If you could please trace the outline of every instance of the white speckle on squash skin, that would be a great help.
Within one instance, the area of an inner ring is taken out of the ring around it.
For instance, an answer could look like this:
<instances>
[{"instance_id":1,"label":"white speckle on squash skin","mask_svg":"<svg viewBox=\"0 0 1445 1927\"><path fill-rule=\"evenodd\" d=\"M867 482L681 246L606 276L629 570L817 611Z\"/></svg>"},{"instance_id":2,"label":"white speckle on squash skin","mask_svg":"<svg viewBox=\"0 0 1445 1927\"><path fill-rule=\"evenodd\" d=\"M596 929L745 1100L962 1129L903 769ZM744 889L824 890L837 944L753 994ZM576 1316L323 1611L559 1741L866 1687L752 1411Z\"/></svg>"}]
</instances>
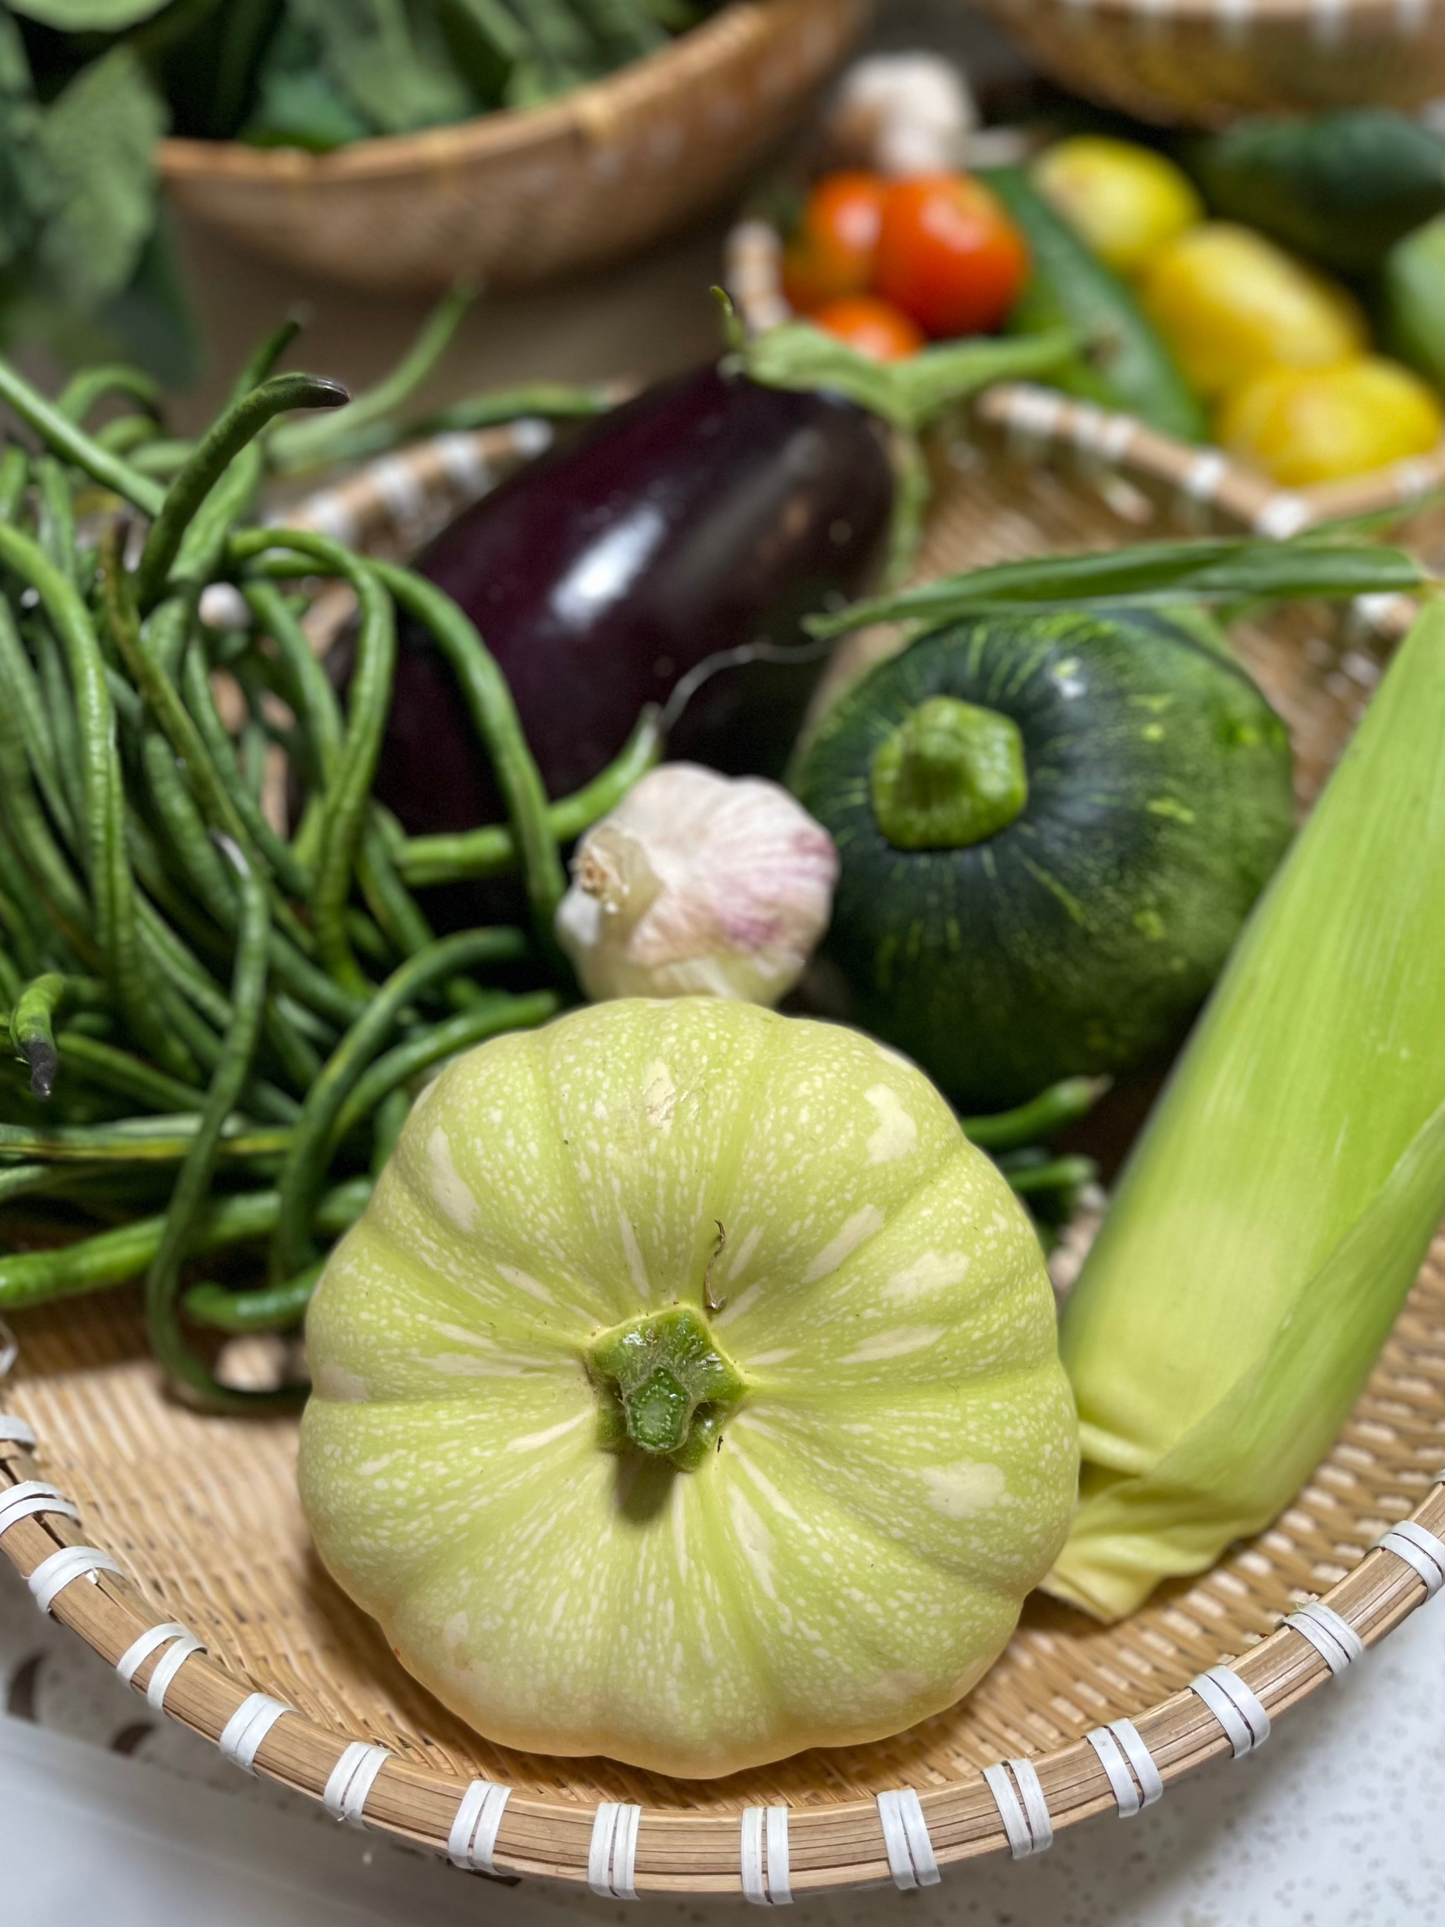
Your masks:
<instances>
[{"instance_id":1,"label":"white speckle on squash skin","mask_svg":"<svg viewBox=\"0 0 1445 1927\"><path fill-rule=\"evenodd\" d=\"M338 1363L326 1360L315 1373L316 1389L323 1397L345 1403L364 1403L369 1397L369 1389L366 1380Z\"/></svg>"},{"instance_id":2,"label":"white speckle on squash skin","mask_svg":"<svg viewBox=\"0 0 1445 1927\"><path fill-rule=\"evenodd\" d=\"M650 1301L652 1294L642 1254L632 1222L625 1211L618 1209L618 1227L630 1274L634 1285L644 1302Z\"/></svg>"},{"instance_id":3,"label":"white speckle on squash skin","mask_svg":"<svg viewBox=\"0 0 1445 1927\"><path fill-rule=\"evenodd\" d=\"M669 1067L659 1060L655 1060L644 1070L643 1089L643 1104L646 1121L665 1135L669 1134L673 1124L678 1098L678 1090Z\"/></svg>"},{"instance_id":4,"label":"white speckle on squash skin","mask_svg":"<svg viewBox=\"0 0 1445 1927\"><path fill-rule=\"evenodd\" d=\"M802 1275L802 1284L814 1284L831 1275L869 1238L876 1234L883 1226L885 1219L883 1211L876 1204L868 1204L850 1215L836 1234L811 1262Z\"/></svg>"},{"instance_id":5,"label":"white speckle on squash skin","mask_svg":"<svg viewBox=\"0 0 1445 1927\"><path fill-rule=\"evenodd\" d=\"M943 1334L942 1327L907 1327L874 1335L839 1361L846 1365L878 1362L896 1359L921 1351L933 1345Z\"/></svg>"},{"instance_id":6,"label":"white speckle on squash skin","mask_svg":"<svg viewBox=\"0 0 1445 1927\"><path fill-rule=\"evenodd\" d=\"M921 1468L921 1475L931 1507L950 1519L961 1520L971 1518L997 1504L1005 1495L1005 1474L996 1464L961 1461L951 1465Z\"/></svg>"},{"instance_id":7,"label":"white speckle on squash skin","mask_svg":"<svg viewBox=\"0 0 1445 1927\"><path fill-rule=\"evenodd\" d=\"M515 1453L527 1453L537 1451L555 1442L574 1430L591 1415L582 1412L551 1427L534 1433L522 1435L507 1441L506 1450Z\"/></svg>"},{"instance_id":8,"label":"white speckle on squash skin","mask_svg":"<svg viewBox=\"0 0 1445 1927\"><path fill-rule=\"evenodd\" d=\"M498 1263L496 1268L499 1275L508 1283L546 1304L553 1305L557 1302L554 1294L542 1283L518 1267Z\"/></svg>"},{"instance_id":9,"label":"white speckle on squash skin","mask_svg":"<svg viewBox=\"0 0 1445 1927\"><path fill-rule=\"evenodd\" d=\"M918 1129L916 1120L904 1107L895 1091L888 1085L878 1084L864 1091L865 1100L878 1114L879 1124L867 1140L869 1164L889 1163L911 1155L917 1145Z\"/></svg>"},{"instance_id":10,"label":"white speckle on squash skin","mask_svg":"<svg viewBox=\"0 0 1445 1927\"><path fill-rule=\"evenodd\" d=\"M910 1303L919 1298L953 1290L962 1284L972 1263L968 1254L960 1251L941 1254L930 1250L923 1253L915 1260L892 1275L882 1288L880 1296L894 1302Z\"/></svg>"},{"instance_id":11,"label":"white speckle on squash skin","mask_svg":"<svg viewBox=\"0 0 1445 1927\"><path fill-rule=\"evenodd\" d=\"M728 1302L726 1306L711 1319L714 1329L723 1329L751 1310L761 1296L766 1280L758 1280Z\"/></svg>"},{"instance_id":12,"label":"white speckle on squash skin","mask_svg":"<svg viewBox=\"0 0 1445 1927\"><path fill-rule=\"evenodd\" d=\"M763 1235L763 1227L759 1224L751 1227L739 1240L726 1274L728 1283L733 1284L742 1277L758 1247Z\"/></svg>"},{"instance_id":13,"label":"white speckle on squash skin","mask_svg":"<svg viewBox=\"0 0 1445 1927\"><path fill-rule=\"evenodd\" d=\"M468 1233L474 1229L477 1213L476 1199L456 1169L449 1139L444 1128L438 1124L428 1137L428 1150L432 1171L432 1195L436 1204L459 1230Z\"/></svg>"}]
</instances>

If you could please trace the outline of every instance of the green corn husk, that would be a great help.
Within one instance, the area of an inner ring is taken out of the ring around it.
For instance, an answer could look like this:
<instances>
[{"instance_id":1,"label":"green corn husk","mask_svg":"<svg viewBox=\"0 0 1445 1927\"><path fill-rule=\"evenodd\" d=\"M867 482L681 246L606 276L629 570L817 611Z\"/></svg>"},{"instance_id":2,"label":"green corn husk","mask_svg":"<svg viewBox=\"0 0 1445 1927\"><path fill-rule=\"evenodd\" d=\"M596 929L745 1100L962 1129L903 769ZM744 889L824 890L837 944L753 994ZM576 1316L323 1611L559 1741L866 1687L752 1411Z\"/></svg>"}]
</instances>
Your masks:
<instances>
[{"instance_id":1,"label":"green corn husk","mask_svg":"<svg viewBox=\"0 0 1445 1927\"><path fill-rule=\"evenodd\" d=\"M1445 607L1434 606L1414 625L1326 792L1255 913L1133 1157L1062 1322L1062 1350L1079 1402L1084 1462L1080 1509L1047 1589L1108 1621L1129 1614L1163 1578L1206 1570L1230 1542L1264 1528L1290 1501L1334 1442L1387 1336L1445 1210Z\"/></svg>"}]
</instances>

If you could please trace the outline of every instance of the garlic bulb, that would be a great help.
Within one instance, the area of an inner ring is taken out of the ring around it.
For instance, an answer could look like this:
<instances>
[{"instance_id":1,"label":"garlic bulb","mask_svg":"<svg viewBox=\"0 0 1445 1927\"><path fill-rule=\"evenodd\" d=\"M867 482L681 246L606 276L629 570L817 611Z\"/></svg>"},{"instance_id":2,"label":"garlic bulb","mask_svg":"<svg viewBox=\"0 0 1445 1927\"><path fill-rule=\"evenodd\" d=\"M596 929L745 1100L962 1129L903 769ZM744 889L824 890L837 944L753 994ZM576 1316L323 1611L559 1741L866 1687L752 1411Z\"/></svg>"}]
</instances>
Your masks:
<instances>
[{"instance_id":1,"label":"garlic bulb","mask_svg":"<svg viewBox=\"0 0 1445 1927\"><path fill-rule=\"evenodd\" d=\"M557 912L556 933L590 999L707 994L773 1005L796 983L829 919L839 860L831 837L779 786L758 778L729 779L694 764L664 764L642 779L615 810L586 833L573 861L573 882Z\"/></svg>"},{"instance_id":2,"label":"garlic bulb","mask_svg":"<svg viewBox=\"0 0 1445 1927\"><path fill-rule=\"evenodd\" d=\"M829 117L827 133L840 155L894 177L951 170L963 165L968 138L978 124L978 111L964 74L946 58L925 51L870 55L849 69L839 86Z\"/></svg>"}]
</instances>

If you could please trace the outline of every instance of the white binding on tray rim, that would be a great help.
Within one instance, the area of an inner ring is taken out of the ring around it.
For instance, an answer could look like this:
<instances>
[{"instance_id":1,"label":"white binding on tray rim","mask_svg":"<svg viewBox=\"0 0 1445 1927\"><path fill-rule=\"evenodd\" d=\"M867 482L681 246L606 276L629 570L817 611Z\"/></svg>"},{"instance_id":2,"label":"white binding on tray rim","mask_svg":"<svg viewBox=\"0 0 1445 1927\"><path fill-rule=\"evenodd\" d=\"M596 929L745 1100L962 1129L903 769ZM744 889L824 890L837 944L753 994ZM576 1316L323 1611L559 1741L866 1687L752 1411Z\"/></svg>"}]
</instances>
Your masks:
<instances>
[{"instance_id":1,"label":"white binding on tray rim","mask_svg":"<svg viewBox=\"0 0 1445 1927\"><path fill-rule=\"evenodd\" d=\"M108 1572L123 1576L121 1567L110 1554L98 1548L87 1546L65 1546L45 1558L30 1574L27 1582L40 1611L48 1613L59 1594L75 1580L85 1577L94 1583L99 1573Z\"/></svg>"},{"instance_id":2,"label":"white binding on tray rim","mask_svg":"<svg viewBox=\"0 0 1445 1927\"><path fill-rule=\"evenodd\" d=\"M372 1787L383 1765L393 1756L390 1750L378 1744L353 1740L341 1753L329 1777L322 1796L325 1807L337 1820L358 1827L364 1826L364 1809Z\"/></svg>"},{"instance_id":3,"label":"white binding on tray rim","mask_svg":"<svg viewBox=\"0 0 1445 1927\"><path fill-rule=\"evenodd\" d=\"M0 1488L0 1536L22 1518L44 1514L61 1515L79 1521L78 1507L54 1485L45 1481L25 1480L13 1486Z\"/></svg>"},{"instance_id":4,"label":"white binding on tray rim","mask_svg":"<svg viewBox=\"0 0 1445 1927\"><path fill-rule=\"evenodd\" d=\"M32 1426L15 1414L0 1412L0 1443L16 1443L34 1450L37 1444L37 1436Z\"/></svg>"},{"instance_id":5,"label":"white binding on tray rim","mask_svg":"<svg viewBox=\"0 0 1445 1927\"><path fill-rule=\"evenodd\" d=\"M790 1880L789 1809L785 1804L746 1807L741 1817L740 1838L740 1877L744 1898L751 1903L761 1905L784 1905L792 1903Z\"/></svg>"},{"instance_id":6,"label":"white binding on tray rim","mask_svg":"<svg viewBox=\"0 0 1445 1927\"><path fill-rule=\"evenodd\" d=\"M1427 1599L1433 1598L1445 1583L1445 1542L1427 1528L1412 1520L1407 1520L1386 1532L1376 1543L1376 1549L1388 1550L1413 1569L1425 1586Z\"/></svg>"},{"instance_id":7,"label":"white binding on tray rim","mask_svg":"<svg viewBox=\"0 0 1445 1927\"><path fill-rule=\"evenodd\" d=\"M166 1622L152 1627L137 1637L115 1663L115 1670L124 1683L132 1684L135 1674L146 1659L160 1646L171 1640L190 1638L189 1628L178 1622Z\"/></svg>"},{"instance_id":8,"label":"white binding on tray rim","mask_svg":"<svg viewBox=\"0 0 1445 1927\"><path fill-rule=\"evenodd\" d=\"M1270 1734L1270 1721L1267 1711L1247 1683L1230 1667L1219 1664L1192 1680L1189 1687L1203 1702L1229 1737L1235 1759L1240 1758L1264 1744Z\"/></svg>"},{"instance_id":9,"label":"white binding on tray rim","mask_svg":"<svg viewBox=\"0 0 1445 1927\"><path fill-rule=\"evenodd\" d=\"M1053 1825L1038 1774L1032 1763L1025 1759L1011 1759L985 1769L983 1774L998 1807L1013 1858L1020 1859L1047 1850L1053 1842Z\"/></svg>"},{"instance_id":10,"label":"white binding on tray rim","mask_svg":"<svg viewBox=\"0 0 1445 1927\"><path fill-rule=\"evenodd\" d=\"M510 1787L479 1778L471 1781L463 1794L449 1835L447 1851L451 1864L476 1872L495 1874L494 1853L502 1816L511 1791Z\"/></svg>"},{"instance_id":11,"label":"white binding on tray rim","mask_svg":"<svg viewBox=\"0 0 1445 1927\"><path fill-rule=\"evenodd\" d=\"M174 1641L157 1662L146 1690L147 1703L157 1712L163 1712L166 1693L185 1661L197 1653L205 1653L204 1643L188 1632L183 1632L182 1636Z\"/></svg>"},{"instance_id":12,"label":"white binding on tray rim","mask_svg":"<svg viewBox=\"0 0 1445 1927\"><path fill-rule=\"evenodd\" d=\"M223 1755L247 1773L254 1775L256 1755L266 1736L283 1715L296 1711L290 1705L258 1690L247 1697L228 1721L218 1739L218 1746Z\"/></svg>"},{"instance_id":13,"label":"white binding on tray rim","mask_svg":"<svg viewBox=\"0 0 1445 1927\"><path fill-rule=\"evenodd\" d=\"M938 1884L941 1878L927 1824L917 1792L911 1787L882 1792L876 1796L878 1810L891 1874L897 1887L903 1891Z\"/></svg>"},{"instance_id":14,"label":"white binding on tray rim","mask_svg":"<svg viewBox=\"0 0 1445 1927\"><path fill-rule=\"evenodd\" d=\"M1132 1721L1123 1718L1087 1732L1085 1736L1103 1766L1116 1799L1119 1819L1130 1818L1162 1797L1164 1784L1157 1765Z\"/></svg>"},{"instance_id":15,"label":"white binding on tray rim","mask_svg":"<svg viewBox=\"0 0 1445 1927\"><path fill-rule=\"evenodd\" d=\"M1333 1676L1342 1673L1352 1664L1363 1658L1366 1650L1358 1633L1341 1615L1322 1601L1316 1600L1305 1604L1283 1620L1282 1624L1306 1639L1327 1663Z\"/></svg>"},{"instance_id":16,"label":"white binding on tray rim","mask_svg":"<svg viewBox=\"0 0 1445 1927\"><path fill-rule=\"evenodd\" d=\"M634 1900L638 1897L634 1886L637 1837L642 1808L634 1803L600 1802L595 1813L588 1862L588 1886L599 1897Z\"/></svg>"}]
</instances>

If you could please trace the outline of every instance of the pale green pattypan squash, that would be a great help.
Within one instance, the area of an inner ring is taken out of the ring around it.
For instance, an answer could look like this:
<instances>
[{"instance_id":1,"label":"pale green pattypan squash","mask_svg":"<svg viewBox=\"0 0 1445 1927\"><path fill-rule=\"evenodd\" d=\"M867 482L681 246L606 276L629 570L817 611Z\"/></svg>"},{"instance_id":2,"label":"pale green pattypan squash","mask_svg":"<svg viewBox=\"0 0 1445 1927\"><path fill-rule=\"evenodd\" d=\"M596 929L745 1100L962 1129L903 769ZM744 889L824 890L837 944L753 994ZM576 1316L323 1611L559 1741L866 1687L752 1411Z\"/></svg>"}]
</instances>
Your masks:
<instances>
[{"instance_id":1,"label":"pale green pattypan squash","mask_svg":"<svg viewBox=\"0 0 1445 1927\"><path fill-rule=\"evenodd\" d=\"M549 1754L601 1754L679 1775L715 1776L807 1748L886 1736L951 1703L981 1677L1063 1542L1076 1487L1074 1403L1057 1357L1053 1303L1037 1244L1013 1195L918 1070L858 1033L729 1001L700 999L611 1002L484 1045L451 1065L419 1098L368 1210L334 1252L310 1310L307 1338L315 1386L302 1428L302 1499L324 1562L427 1687L492 1740Z\"/></svg>"}]
</instances>

